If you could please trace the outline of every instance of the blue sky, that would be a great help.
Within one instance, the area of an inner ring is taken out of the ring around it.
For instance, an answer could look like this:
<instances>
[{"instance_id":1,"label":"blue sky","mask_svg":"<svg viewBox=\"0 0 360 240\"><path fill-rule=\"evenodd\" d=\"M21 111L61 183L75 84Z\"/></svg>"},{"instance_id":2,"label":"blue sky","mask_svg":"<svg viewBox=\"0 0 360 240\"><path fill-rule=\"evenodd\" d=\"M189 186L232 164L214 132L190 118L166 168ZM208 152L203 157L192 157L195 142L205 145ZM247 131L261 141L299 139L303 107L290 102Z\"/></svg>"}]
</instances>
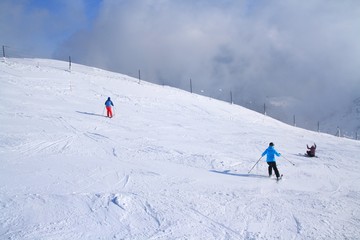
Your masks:
<instances>
[{"instance_id":1,"label":"blue sky","mask_svg":"<svg viewBox=\"0 0 360 240\"><path fill-rule=\"evenodd\" d=\"M15 55L26 56L52 57L54 52L59 45L79 30L91 28L102 4L102 0L50 0L46 1L38 0L4 0L0 2L0 29L3 33L0 39L2 45L9 46L8 50L9 54L13 51Z\"/></svg>"},{"instance_id":2,"label":"blue sky","mask_svg":"<svg viewBox=\"0 0 360 240\"><path fill-rule=\"evenodd\" d=\"M140 68L143 78L152 82L188 89L189 79L192 79L194 91L224 99L229 97L223 93L232 91L236 102L260 111L265 101L270 105L270 100L279 99L276 105L286 105L279 114L290 122L294 114L300 112L310 118L314 125L336 110L342 110L360 95L360 46L358 42L360 38L360 2L356 0L314 0L308 1L286 0L153 0L52 0L45 1L34 0L1 0L0 5L0 44L5 45L8 54L17 57L39 57L54 58L66 60L70 54L75 62L136 76Z\"/></svg>"},{"instance_id":3,"label":"blue sky","mask_svg":"<svg viewBox=\"0 0 360 240\"><path fill-rule=\"evenodd\" d=\"M49 11L53 14L62 16L63 12L68 10L66 7L66 1L60 0L27 0L29 1L24 1L24 7L28 9L31 13L31 11L35 11L39 9L45 9ZM92 22L96 17L99 11L101 4L103 0L85 0L87 1L83 1L83 3L85 7L84 9L89 22Z\"/></svg>"}]
</instances>

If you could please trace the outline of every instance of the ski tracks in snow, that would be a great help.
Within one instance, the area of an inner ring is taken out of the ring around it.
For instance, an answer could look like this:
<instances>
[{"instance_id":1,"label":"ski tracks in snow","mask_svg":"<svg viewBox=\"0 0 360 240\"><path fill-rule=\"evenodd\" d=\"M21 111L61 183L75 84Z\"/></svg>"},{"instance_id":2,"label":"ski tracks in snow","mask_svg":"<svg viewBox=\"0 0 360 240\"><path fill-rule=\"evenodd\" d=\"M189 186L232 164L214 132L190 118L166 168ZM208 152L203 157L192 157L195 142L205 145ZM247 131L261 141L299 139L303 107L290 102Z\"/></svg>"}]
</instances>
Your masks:
<instances>
[{"instance_id":1,"label":"ski tracks in snow","mask_svg":"<svg viewBox=\"0 0 360 240\"><path fill-rule=\"evenodd\" d=\"M65 136L53 141L34 140L20 147L19 153L24 156L32 156L36 155L40 153L47 154L60 154L66 151L72 144L74 140L75 139L71 136Z\"/></svg>"},{"instance_id":2,"label":"ski tracks in snow","mask_svg":"<svg viewBox=\"0 0 360 240\"><path fill-rule=\"evenodd\" d=\"M98 216L95 220L100 221L104 224L108 224L110 226L116 226L120 223L122 224L111 232L117 232L116 236L122 237L126 236L127 239L150 238L160 232L164 232L162 225L163 221L161 215L152 205L148 200L136 194L122 192L124 193L100 194L96 194L93 196L89 196L91 199L89 206L90 211L95 214L91 216ZM98 219L99 214L102 219Z\"/></svg>"},{"instance_id":3,"label":"ski tracks in snow","mask_svg":"<svg viewBox=\"0 0 360 240\"><path fill-rule=\"evenodd\" d=\"M110 193L53 195L30 194L12 196L6 201L6 205L2 204L0 216L1 221L0 234L0 239L32 239L36 238L47 239L58 239L59 237L67 239L110 239L114 238L139 239L148 239L160 232L164 232L162 225L163 221L161 215L152 205L149 201L135 194L127 193ZM50 213L47 218L43 218L36 212L40 209ZM21 209L21 215L15 215L13 209ZM77 229L80 224L85 231L80 233Z\"/></svg>"},{"instance_id":4,"label":"ski tracks in snow","mask_svg":"<svg viewBox=\"0 0 360 240\"><path fill-rule=\"evenodd\" d=\"M98 149L96 152L103 157L105 152L106 155L110 155L117 158L119 154L117 150L118 143L109 137L102 133L98 133L97 127L93 128L94 127L75 126L63 117L57 117L42 120L49 122L56 126L54 132L47 132L43 131L40 136L45 136L40 138L38 133L36 138L31 138L32 133L28 133L26 136L27 142L17 147L19 153L23 156L35 156L39 154L52 154L79 153L88 154L89 150L84 148L81 146L88 145ZM48 136L51 135L51 138Z\"/></svg>"}]
</instances>

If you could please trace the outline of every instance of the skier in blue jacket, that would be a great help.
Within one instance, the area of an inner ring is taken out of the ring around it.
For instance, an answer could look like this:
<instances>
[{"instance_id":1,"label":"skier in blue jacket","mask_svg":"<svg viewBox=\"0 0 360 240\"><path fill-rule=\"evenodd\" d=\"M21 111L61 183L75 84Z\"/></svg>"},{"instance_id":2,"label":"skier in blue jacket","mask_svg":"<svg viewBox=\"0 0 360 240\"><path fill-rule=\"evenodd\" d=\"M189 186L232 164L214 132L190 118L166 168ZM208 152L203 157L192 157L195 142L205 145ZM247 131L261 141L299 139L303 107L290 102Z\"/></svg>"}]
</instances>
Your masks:
<instances>
[{"instance_id":1,"label":"skier in blue jacket","mask_svg":"<svg viewBox=\"0 0 360 240\"><path fill-rule=\"evenodd\" d=\"M112 106L114 106L113 102L111 100L109 96L107 100L105 103L106 108L107 112L107 117L112 118L113 114L112 113Z\"/></svg>"},{"instance_id":2,"label":"skier in blue jacket","mask_svg":"<svg viewBox=\"0 0 360 240\"><path fill-rule=\"evenodd\" d=\"M279 157L281 154L276 151L274 147L274 143L270 142L269 146L262 154L262 156L267 155L267 157L266 161L268 165L268 169L269 177L271 177L272 173L272 169L274 169L275 174L278 180L280 177L280 175L276 165L275 156L275 155Z\"/></svg>"}]
</instances>

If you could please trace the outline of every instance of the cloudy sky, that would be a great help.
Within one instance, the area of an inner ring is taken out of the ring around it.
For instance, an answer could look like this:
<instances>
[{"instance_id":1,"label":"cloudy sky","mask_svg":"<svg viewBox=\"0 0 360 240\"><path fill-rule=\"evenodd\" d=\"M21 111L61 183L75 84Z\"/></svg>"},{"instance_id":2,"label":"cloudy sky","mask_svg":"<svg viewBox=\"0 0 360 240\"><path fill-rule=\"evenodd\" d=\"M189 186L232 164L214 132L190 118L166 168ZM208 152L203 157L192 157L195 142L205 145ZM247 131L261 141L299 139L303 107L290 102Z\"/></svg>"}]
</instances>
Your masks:
<instances>
[{"instance_id":1,"label":"cloudy sky","mask_svg":"<svg viewBox=\"0 0 360 240\"><path fill-rule=\"evenodd\" d=\"M35 56L67 60L68 56L72 56L73 61L84 64L103 68L137 77L140 68L142 79L161 84L169 85L189 90L189 79L192 79L193 91L229 101L231 90L235 102L253 109L261 111L265 102L270 116L272 113L287 122L295 115L301 115L304 121L313 124L336 111L346 108L352 101L360 96L360 0L311 0L307 1L291 0L110 0L0 0L0 44L5 45L7 54L20 57Z\"/></svg>"}]
</instances>

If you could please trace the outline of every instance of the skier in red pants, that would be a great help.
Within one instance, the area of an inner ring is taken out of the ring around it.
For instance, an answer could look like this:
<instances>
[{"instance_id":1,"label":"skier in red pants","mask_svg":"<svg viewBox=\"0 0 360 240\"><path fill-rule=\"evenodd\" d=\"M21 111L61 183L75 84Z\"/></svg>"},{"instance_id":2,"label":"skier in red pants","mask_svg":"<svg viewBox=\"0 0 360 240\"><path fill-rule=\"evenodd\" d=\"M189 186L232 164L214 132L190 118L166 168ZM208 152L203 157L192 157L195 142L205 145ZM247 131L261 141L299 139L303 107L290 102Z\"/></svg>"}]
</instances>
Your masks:
<instances>
[{"instance_id":1,"label":"skier in red pants","mask_svg":"<svg viewBox=\"0 0 360 240\"><path fill-rule=\"evenodd\" d=\"M114 106L113 102L111 100L109 96L107 100L105 103L106 108L107 112L107 117L112 118L113 114L112 116L112 106Z\"/></svg>"}]
</instances>

